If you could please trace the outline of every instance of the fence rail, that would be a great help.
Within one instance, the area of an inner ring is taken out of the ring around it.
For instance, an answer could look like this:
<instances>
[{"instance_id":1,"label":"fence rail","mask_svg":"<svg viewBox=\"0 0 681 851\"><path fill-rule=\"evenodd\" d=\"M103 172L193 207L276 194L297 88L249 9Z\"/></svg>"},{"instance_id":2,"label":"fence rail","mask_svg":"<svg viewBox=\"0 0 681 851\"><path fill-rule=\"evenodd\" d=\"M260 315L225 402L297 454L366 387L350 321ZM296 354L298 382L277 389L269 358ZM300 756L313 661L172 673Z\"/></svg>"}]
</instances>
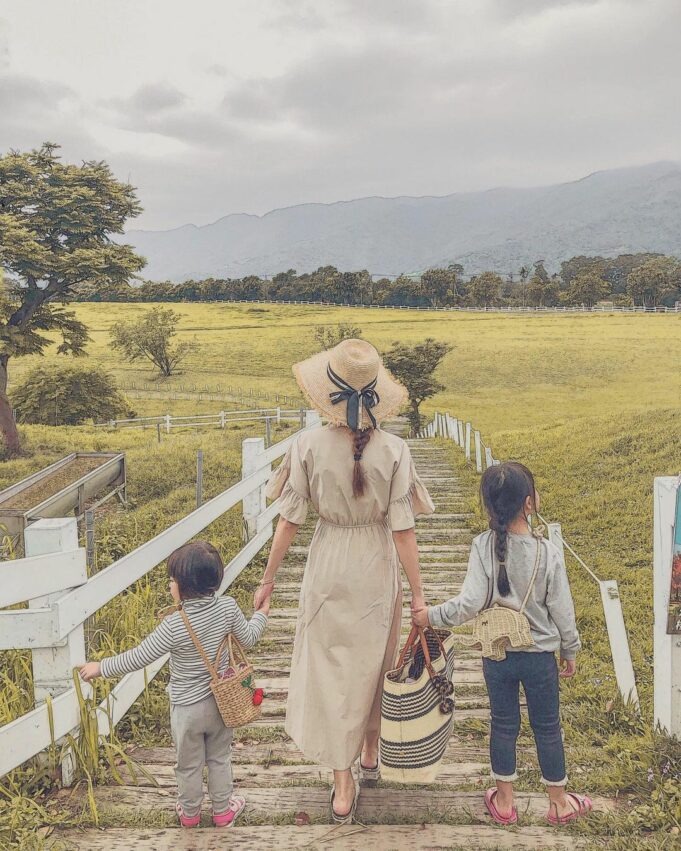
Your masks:
<instances>
[{"instance_id":1,"label":"fence rail","mask_svg":"<svg viewBox=\"0 0 681 851\"><path fill-rule=\"evenodd\" d=\"M539 514L539 519L547 526L549 540L557 546L564 562L566 549L599 586L617 685L624 701L630 702L640 711L638 694L617 581L613 580L601 580L568 543L563 537L560 523L547 521ZM467 462L472 462L471 443L471 435L474 436L476 449L475 458L476 472L481 473L489 467L501 463L494 459L491 449L482 443L479 431L474 429L470 422L465 422L448 414L436 413L434 418L421 433L421 437L442 437L452 440L463 449ZM483 447L485 461L481 460Z\"/></svg>"},{"instance_id":2,"label":"fence rail","mask_svg":"<svg viewBox=\"0 0 681 851\"><path fill-rule=\"evenodd\" d=\"M162 427L169 434L173 429L212 426L224 429L228 424L239 422L251 422L262 421L279 424L283 421L298 421L303 424L306 413L305 409L290 410L278 407L270 408L229 411L220 411L214 414L194 415L163 415L111 420L95 424L95 428L126 428L141 429Z\"/></svg>"},{"instance_id":3,"label":"fence rail","mask_svg":"<svg viewBox=\"0 0 681 851\"><path fill-rule=\"evenodd\" d=\"M72 678L73 667L85 661L86 652L83 626L87 619L162 562L175 549L192 538L241 501L246 532L244 546L227 565L219 594L227 589L273 535L272 521L278 512L278 501L266 508L264 490L273 462L285 454L299 432L266 449L263 437L244 440L242 479L150 540L89 578L85 569L85 549L79 547L75 518L40 520L26 528L27 558L0 563L0 607L28 601L29 609L0 610L0 649L31 649L36 708L0 728L0 778L78 727L79 704ZM96 711L100 734L105 734L118 722L168 660L166 656L141 671L123 677ZM303 430L317 427L321 423L315 412L307 412ZM65 784L73 778L68 757L62 767ZM92 697L91 686L82 684L83 695ZM45 562L50 560L49 582L45 583ZM37 587L43 596L30 599Z\"/></svg>"}]
</instances>

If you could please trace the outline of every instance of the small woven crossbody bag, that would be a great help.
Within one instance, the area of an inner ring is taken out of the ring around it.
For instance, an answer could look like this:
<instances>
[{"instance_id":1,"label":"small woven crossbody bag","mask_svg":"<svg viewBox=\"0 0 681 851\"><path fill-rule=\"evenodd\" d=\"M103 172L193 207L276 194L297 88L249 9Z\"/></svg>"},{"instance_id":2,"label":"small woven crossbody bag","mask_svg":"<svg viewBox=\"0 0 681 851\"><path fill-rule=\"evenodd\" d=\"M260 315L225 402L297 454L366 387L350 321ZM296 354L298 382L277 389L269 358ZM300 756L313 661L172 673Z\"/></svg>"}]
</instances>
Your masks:
<instances>
[{"instance_id":1,"label":"small woven crossbody bag","mask_svg":"<svg viewBox=\"0 0 681 851\"><path fill-rule=\"evenodd\" d=\"M533 570L529 585L519 610L495 603L481 611L472 621L473 630L471 636L460 636L465 645L482 651L483 657L498 661L506 659L506 649L510 647L516 650L526 649L534 645L529 622L524 612L536 579L541 557L542 540L540 532L533 532L537 540L537 551Z\"/></svg>"}]
</instances>

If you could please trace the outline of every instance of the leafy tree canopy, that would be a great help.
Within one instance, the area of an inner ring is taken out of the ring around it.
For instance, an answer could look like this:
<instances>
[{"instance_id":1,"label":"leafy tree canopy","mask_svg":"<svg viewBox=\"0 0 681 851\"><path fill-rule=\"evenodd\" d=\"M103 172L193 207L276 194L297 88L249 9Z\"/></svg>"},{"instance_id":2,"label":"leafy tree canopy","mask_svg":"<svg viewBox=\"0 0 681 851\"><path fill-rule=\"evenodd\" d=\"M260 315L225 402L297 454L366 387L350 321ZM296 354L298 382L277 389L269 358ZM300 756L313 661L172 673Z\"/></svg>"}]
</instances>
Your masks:
<instances>
[{"instance_id":1,"label":"leafy tree canopy","mask_svg":"<svg viewBox=\"0 0 681 851\"><path fill-rule=\"evenodd\" d=\"M196 347L195 341L185 341L173 344L172 340L175 336L180 315L171 309L159 307L151 308L141 319L136 321L115 323L111 329L112 346L121 352L128 361L148 360L156 366L162 376L167 377L175 373L180 364Z\"/></svg>"},{"instance_id":2,"label":"leafy tree canopy","mask_svg":"<svg viewBox=\"0 0 681 851\"><path fill-rule=\"evenodd\" d=\"M428 338L422 343L412 346L396 342L384 358L385 364L392 373L406 388L409 396L409 407L408 417L413 435L417 435L421 427L421 417L419 407L422 402L444 389L443 385L434 378L434 372L446 354L452 350L451 345Z\"/></svg>"}]
</instances>

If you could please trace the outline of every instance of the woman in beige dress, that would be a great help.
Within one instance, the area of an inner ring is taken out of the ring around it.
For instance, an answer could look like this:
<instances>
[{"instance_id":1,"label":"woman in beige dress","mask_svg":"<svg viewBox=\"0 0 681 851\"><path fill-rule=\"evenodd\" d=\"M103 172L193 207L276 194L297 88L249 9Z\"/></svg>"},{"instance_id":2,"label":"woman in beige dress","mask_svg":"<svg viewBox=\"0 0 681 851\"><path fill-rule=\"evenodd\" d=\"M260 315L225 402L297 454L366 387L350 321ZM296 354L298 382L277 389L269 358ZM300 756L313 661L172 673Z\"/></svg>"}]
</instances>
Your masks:
<instances>
[{"instance_id":1,"label":"woman in beige dress","mask_svg":"<svg viewBox=\"0 0 681 851\"><path fill-rule=\"evenodd\" d=\"M380 421L397 412L406 400L406 390L386 371L375 348L363 340L346 340L330 351L320 353L293 367L297 382L312 406L328 421L328 425L301 433L268 484L267 496L280 499L280 516L264 576L254 598L257 608L275 591L276 573L311 503L319 517L311 544L301 589L287 705L286 730L307 758L333 768L335 782L331 797L332 817L339 823L353 820L358 791L350 769L360 756L360 775L368 781L379 777L380 700L384 673L394 665L400 635L402 608L401 562L410 585L413 610L424 605L413 517L434 512L429 494L417 476L407 443L379 427Z\"/></svg>"}]
</instances>

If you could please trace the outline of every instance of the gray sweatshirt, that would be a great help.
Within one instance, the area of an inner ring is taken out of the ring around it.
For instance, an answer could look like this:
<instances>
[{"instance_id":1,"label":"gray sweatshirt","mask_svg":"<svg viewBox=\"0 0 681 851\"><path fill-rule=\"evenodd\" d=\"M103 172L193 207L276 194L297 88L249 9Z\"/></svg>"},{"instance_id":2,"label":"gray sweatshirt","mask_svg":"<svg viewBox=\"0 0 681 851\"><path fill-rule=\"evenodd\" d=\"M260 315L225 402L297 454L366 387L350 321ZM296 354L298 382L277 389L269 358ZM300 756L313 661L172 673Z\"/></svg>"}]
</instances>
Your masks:
<instances>
[{"instance_id":1,"label":"gray sweatshirt","mask_svg":"<svg viewBox=\"0 0 681 851\"><path fill-rule=\"evenodd\" d=\"M472 544L467 573L459 595L442 604L429 608L429 619L432 626L442 628L458 626L476 616L479 612L495 603L519 610L533 572L537 549L537 539L529 534L509 533L506 566L511 590L508 596L502 598L497 589L498 563L494 553L494 532L486 531L475 538ZM537 576L525 610L535 644L528 651L560 651L561 658L573 660L581 646L576 625L574 607L565 567L559 551L551 542L542 539L540 560Z\"/></svg>"}]
</instances>

